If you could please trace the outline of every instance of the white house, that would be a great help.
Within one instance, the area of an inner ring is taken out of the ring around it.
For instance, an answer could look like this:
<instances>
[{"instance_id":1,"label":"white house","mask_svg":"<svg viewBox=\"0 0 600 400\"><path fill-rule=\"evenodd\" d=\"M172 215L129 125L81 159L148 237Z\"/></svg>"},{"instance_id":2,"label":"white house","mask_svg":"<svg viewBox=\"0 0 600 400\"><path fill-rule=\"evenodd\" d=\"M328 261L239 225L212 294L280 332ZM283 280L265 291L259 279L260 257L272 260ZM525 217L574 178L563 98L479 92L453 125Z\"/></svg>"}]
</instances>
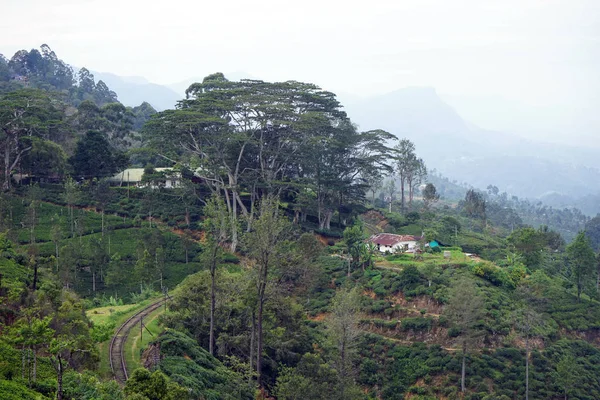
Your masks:
<instances>
[{"instance_id":1,"label":"white house","mask_svg":"<svg viewBox=\"0 0 600 400\"><path fill-rule=\"evenodd\" d=\"M378 250L383 253L388 252L394 253L397 252L414 252L418 247L418 242L422 237L410 235L400 235L388 233L382 233L371 236L368 240L368 242L375 244Z\"/></svg>"},{"instance_id":2,"label":"white house","mask_svg":"<svg viewBox=\"0 0 600 400\"><path fill-rule=\"evenodd\" d=\"M144 173L144 168L129 168L107 179L112 185L144 187L149 183L144 183L142 180ZM157 183L152 183L152 187L177 188L180 184L181 178L181 174L179 171L175 171L171 168L154 168L155 172L164 174L164 177Z\"/></svg>"}]
</instances>

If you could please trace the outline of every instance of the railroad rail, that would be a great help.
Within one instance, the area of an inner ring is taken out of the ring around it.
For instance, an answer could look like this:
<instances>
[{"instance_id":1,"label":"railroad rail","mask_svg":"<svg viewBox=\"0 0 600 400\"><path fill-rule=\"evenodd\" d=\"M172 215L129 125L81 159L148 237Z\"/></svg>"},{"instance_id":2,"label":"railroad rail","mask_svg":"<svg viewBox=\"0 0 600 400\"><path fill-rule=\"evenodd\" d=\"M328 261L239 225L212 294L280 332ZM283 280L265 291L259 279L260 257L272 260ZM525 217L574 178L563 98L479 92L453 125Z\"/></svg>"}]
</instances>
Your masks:
<instances>
[{"instance_id":1,"label":"railroad rail","mask_svg":"<svg viewBox=\"0 0 600 400\"><path fill-rule=\"evenodd\" d=\"M109 348L109 356L111 369L115 378L119 383L123 384L127 381L128 376L123 347L131 330L139 324L141 319L145 317L163 305L166 299L162 299L147 306L133 315L122 324L117 330L111 340Z\"/></svg>"}]
</instances>

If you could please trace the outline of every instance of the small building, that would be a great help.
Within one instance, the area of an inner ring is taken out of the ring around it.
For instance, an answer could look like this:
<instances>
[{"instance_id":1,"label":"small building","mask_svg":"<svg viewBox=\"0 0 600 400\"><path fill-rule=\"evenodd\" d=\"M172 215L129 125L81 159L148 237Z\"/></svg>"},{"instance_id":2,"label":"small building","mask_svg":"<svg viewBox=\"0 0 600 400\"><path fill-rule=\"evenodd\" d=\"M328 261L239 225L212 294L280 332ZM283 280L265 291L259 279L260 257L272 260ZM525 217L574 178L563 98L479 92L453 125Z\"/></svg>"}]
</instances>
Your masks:
<instances>
[{"instance_id":1,"label":"small building","mask_svg":"<svg viewBox=\"0 0 600 400\"><path fill-rule=\"evenodd\" d=\"M414 252L419 246L418 242L423 238L420 236L406 235L402 235L387 233L382 233L371 236L367 241L377 246L378 250L383 253L388 252L394 253L395 252Z\"/></svg>"},{"instance_id":2,"label":"small building","mask_svg":"<svg viewBox=\"0 0 600 400\"><path fill-rule=\"evenodd\" d=\"M143 181L144 172L144 168L129 168L107 179L111 185L126 186L145 187L149 185L153 188L177 188L181 183L181 174L179 171L175 171L171 168L154 168L155 173L162 175L160 179L156 179L149 181Z\"/></svg>"},{"instance_id":3,"label":"small building","mask_svg":"<svg viewBox=\"0 0 600 400\"><path fill-rule=\"evenodd\" d=\"M427 243L425 247L430 247L431 249L438 248L440 247L440 243L436 240L432 240L431 242Z\"/></svg>"}]
</instances>

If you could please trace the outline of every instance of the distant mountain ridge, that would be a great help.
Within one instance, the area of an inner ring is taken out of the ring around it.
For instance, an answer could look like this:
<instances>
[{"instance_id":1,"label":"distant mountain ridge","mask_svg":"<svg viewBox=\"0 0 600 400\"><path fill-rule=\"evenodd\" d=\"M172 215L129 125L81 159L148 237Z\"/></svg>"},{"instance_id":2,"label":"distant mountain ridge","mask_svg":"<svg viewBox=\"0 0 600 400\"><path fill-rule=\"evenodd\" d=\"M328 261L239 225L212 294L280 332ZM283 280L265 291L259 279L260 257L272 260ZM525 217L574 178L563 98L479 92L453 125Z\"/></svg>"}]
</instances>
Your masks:
<instances>
[{"instance_id":1,"label":"distant mountain ridge","mask_svg":"<svg viewBox=\"0 0 600 400\"><path fill-rule=\"evenodd\" d=\"M552 205L562 207L579 206L578 199L585 197L584 209L589 215L600 211L600 205L595 207L590 200L600 193L600 162L594 149L531 141L509 133L483 129L465 120L430 87L409 87L364 99L349 99L344 106L350 117L363 130L378 128L385 129L400 138L408 138L416 144L418 153L430 168L434 168L444 175L482 189L492 184L513 195L538 199L547 198ZM202 77L192 78L168 85L154 84L142 77L121 77L114 74L93 72L96 77L105 81L118 95L122 104L134 106L146 100L158 110L173 108L178 100L185 96L185 91L192 83L202 81ZM258 79L243 72L224 74L231 80Z\"/></svg>"},{"instance_id":2,"label":"distant mountain ridge","mask_svg":"<svg viewBox=\"0 0 600 400\"><path fill-rule=\"evenodd\" d=\"M439 97L432 87L410 87L349 104L345 107L352 119L363 129L381 128L389 131L400 138L406 137L415 143L418 154L424 158L426 164L452 179L467 182L475 187L484 188L491 183L510 193L523 197L538 198L552 191L569 197L574 202L575 198L600 192L600 164L595 151L577 147L535 142L509 134L481 129L463 120L459 114Z\"/></svg>"},{"instance_id":3,"label":"distant mountain ridge","mask_svg":"<svg viewBox=\"0 0 600 400\"><path fill-rule=\"evenodd\" d=\"M174 107L178 100L184 97L168 87L150 82L144 78L136 76L130 77L123 77L110 73L99 72L93 71L95 78L103 80L111 89L117 93L119 101L127 106L137 106L145 101L151 104L156 110L160 111Z\"/></svg>"}]
</instances>

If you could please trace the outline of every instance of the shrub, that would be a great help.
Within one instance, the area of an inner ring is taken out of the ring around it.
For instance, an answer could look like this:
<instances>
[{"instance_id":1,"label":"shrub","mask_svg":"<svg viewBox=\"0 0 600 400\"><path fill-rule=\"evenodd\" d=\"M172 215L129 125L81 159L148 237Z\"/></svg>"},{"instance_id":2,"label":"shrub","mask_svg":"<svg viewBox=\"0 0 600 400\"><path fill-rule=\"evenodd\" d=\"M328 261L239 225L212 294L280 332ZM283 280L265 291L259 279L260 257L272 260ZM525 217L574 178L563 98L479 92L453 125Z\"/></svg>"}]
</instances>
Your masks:
<instances>
[{"instance_id":1,"label":"shrub","mask_svg":"<svg viewBox=\"0 0 600 400\"><path fill-rule=\"evenodd\" d=\"M401 321L402 329L404 330L423 331L427 331L431 329L432 323L432 318L405 318Z\"/></svg>"}]
</instances>

